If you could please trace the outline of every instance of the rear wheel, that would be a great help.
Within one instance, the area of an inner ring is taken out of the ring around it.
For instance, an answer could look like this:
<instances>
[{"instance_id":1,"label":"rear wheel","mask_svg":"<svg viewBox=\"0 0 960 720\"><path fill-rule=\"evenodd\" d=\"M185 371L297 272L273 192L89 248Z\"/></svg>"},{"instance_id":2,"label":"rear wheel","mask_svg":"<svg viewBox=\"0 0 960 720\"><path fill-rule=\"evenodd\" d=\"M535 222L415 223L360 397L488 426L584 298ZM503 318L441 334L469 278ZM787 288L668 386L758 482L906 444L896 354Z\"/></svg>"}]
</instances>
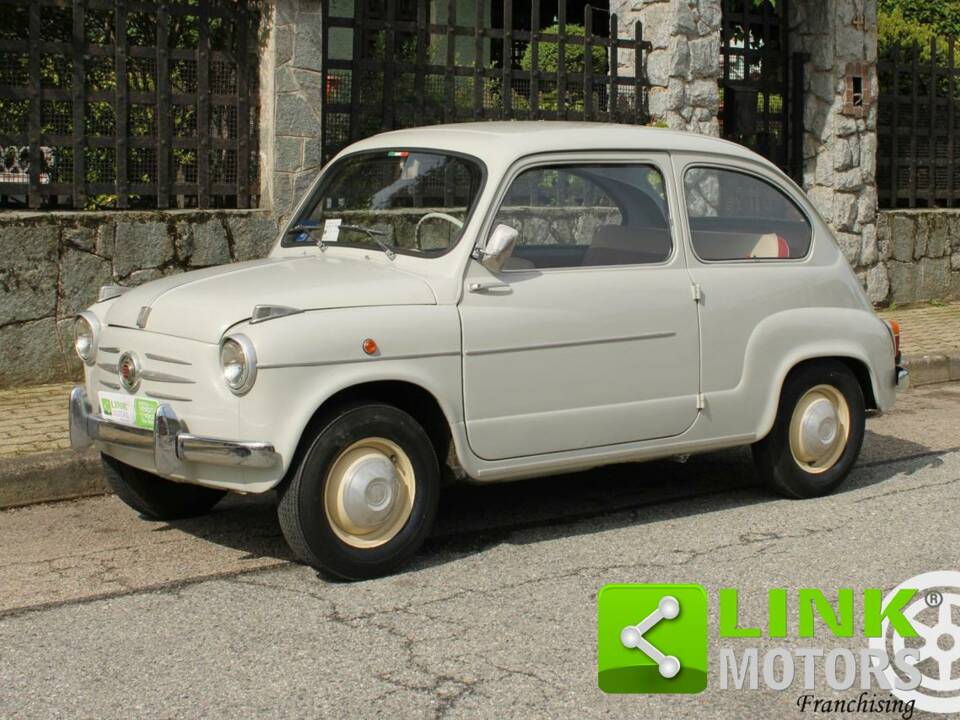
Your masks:
<instances>
[{"instance_id":1,"label":"rear wheel","mask_svg":"<svg viewBox=\"0 0 960 720\"><path fill-rule=\"evenodd\" d=\"M291 548L303 562L346 579L370 578L390 573L411 558L430 532L437 509L440 474L436 453L426 432L412 416L393 406L370 404L345 409L309 432L307 449L293 475L281 490L278 511L281 528Z\"/></svg>"},{"instance_id":2,"label":"rear wheel","mask_svg":"<svg viewBox=\"0 0 960 720\"><path fill-rule=\"evenodd\" d=\"M767 436L753 446L754 461L763 479L776 491L790 498L806 498L824 495L838 487L850 472L859 454L865 432L865 405L862 391L857 380L848 368L840 362L823 360L807 364L792 371L784 385L774 426Z\"/></svg>"},{"instance_id":3,"label":"rear wheel","mask_svg":"<svg viewBox=\"0 0 960 720\"><path fill-rule=\"evenodd\" d=\"M174 482L131 466L105 454L101 454L102 462L108 484L117 496L126 504L148 518L158 520L174 520L206 514L222 499L227 492L196 485Z\"/></svg>"}]
</instances>

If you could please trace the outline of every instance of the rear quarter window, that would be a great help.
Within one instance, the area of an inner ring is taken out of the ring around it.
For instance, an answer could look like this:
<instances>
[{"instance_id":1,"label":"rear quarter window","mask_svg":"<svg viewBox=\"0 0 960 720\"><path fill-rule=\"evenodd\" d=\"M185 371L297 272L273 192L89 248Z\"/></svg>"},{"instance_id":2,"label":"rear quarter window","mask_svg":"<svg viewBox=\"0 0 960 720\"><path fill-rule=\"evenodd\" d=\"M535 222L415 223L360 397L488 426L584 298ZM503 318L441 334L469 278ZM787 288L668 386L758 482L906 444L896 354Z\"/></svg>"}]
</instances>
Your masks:
<instances>
[{"instance_id":1,"label":"rear quarter window","mask_svg":"<svg viewBox=\"0 0 960 720\"><path fill-rule=\"evenodd\" d=\"M804 258L809 252L812 236L812 228L806 216L797 204L772 183L750 174L734 170L711 167L690 167L684 174L684 194L693 248L699 259L707 261L775 260L790 260Z\"/></svg>"}]
</instances>

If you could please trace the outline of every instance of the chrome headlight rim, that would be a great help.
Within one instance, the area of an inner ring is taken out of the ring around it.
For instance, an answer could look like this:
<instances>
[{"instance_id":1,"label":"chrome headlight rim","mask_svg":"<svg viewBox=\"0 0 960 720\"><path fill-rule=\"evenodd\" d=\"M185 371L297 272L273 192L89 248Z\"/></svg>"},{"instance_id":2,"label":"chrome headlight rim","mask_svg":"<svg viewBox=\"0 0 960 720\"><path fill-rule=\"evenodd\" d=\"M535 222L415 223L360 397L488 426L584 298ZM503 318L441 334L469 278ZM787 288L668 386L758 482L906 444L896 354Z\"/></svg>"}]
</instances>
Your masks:
<instances>
[{"instance_id":1,"label":"chrome headlight rim","mask_svg":"<svg viewBox=\"0 0 960 720\"><path fill-rule=\"evenodd\" d=\"M223 379L229 390L236 395L240 396L246 394L253 386L256 380L257 372L257 358L255 348L252 342L245 334L232 334L223 338L220 347L220 368ZM236 344L240 349L244 362L244 368L237 382L231 382L225 374L224 351L227 345L232 342Z\"/></svg>"},{"instance_id":2,"label":"chrome headlight rim","mask_svg":"<svg viewBox=\"0 0 960 720\"><path fill-rule=\"evenodd\" d=\"M93 365L96 359L101 330L101 325L99 320L96 315L88 311L82 311L76 315L75 319L74 334L74 348L76 353L85 364L89 365ZM81 352L79 341L79 335L76 328L81 321L86 322L92 339L85 353Z\"/></svg>"}]
</instances>

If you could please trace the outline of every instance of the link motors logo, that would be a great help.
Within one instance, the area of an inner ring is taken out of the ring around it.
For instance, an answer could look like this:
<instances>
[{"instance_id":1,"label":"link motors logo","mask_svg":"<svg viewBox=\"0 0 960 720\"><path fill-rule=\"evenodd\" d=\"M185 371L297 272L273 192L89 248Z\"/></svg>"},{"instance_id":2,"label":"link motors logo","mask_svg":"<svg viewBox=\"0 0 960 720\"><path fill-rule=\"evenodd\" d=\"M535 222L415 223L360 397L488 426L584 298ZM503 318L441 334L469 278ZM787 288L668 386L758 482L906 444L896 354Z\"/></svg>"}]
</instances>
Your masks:
<instances>
[{"instance_id":1,"label":"link motors logo","mask_svg":"<svg viewBox=\"0 0 960 720\"><path fill-rule=\"evenodd\" d=\"M902 671L892 664L879 668L879 662L874 662L890 683L892 695L906 702L913 701L916 709L939 713L960 713L960 613L960 572L948 571L936 571L922 574L904 581L884 598L886 604L891 602L899 593L909 589L917 589L916 594L901 612L917 635L904 637L889 617L882 622L882 636L869 639L871 649L883 651L888 658L903 653L908 657L913 670L919 674L919 683L913 689L900 689L905 683L908 673Z\"/></svg>"},{"instance_id":2,"label":"link motors logo","mask_svg":"<svg viewBox=\"0 0 960 720\"><path fill-rule=\"evenodd\" d=\"M782 588L768 589L766 625L744 623L736 588L719 589L719 677L721 690L750 690L801 691L796 704L801 713L898 713L908 720L916 709L939 713L960 713L960 572L937 571L910 578L885 595L882 590L841 588L829 595L820 589L804 588L791 592ZM598 595L598 685L607 693L696 693L706 689L708 673L708 603L706 590L698 585L633 585L606 585ZM794 641L775 647L753 643L764 637ZM815 642L824 632L843 642L833 647ZM818 696L817 690L828 689L848 696ZM849 646L859 635L866 646Z\"/></svg>"}]
</instances>

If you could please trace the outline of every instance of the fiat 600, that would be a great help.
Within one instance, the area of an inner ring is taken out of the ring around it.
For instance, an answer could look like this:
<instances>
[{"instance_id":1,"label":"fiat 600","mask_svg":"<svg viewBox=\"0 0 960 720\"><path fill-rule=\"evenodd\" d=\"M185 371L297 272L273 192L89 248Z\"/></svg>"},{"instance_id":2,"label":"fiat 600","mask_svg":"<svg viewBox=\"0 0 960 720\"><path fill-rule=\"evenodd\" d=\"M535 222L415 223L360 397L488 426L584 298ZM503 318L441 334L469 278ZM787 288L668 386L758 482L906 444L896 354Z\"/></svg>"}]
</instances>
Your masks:
<instances>
[{"instance_id":1,"label":"fiat 600","mask_svg":"<svg viewBox=\"0 0 960 720\"><path fill-rule=\"evenodd\" d=\"M898 328L877 318L829 229L800 189L771 163L737 145L702 136L618 125L515 122L451 125L384 133L349 146L324 169L294 212L266 259L167 277L136 288L104 287L98 302L76 319L76 349L85 364L85 383L70 396L72 445L100 449L108 481L120 498L148 518L169 519L205 513L228 492L277 492L280 526L294 553L306 563L346 578L367 578L392 571L410 558L431 531L444 481L499 482L750 444L758 473L774 490L793 498L817 497L836 488L850 471L861 448L867 412L890 408L907 375L898 365Z\"/></svg>"}]
</instances>

